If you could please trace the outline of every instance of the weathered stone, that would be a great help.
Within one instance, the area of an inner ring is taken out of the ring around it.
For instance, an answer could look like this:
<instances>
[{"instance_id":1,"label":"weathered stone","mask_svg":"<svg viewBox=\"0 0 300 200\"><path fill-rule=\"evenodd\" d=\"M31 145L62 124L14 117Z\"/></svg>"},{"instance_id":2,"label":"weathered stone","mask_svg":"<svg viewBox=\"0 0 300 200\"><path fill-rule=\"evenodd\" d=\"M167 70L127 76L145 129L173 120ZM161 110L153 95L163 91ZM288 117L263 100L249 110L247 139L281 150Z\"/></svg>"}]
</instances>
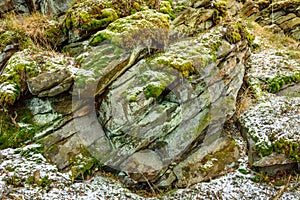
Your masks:
<instances>
[{"instance_id":1,"label":"weathered stone","mask_svg":"<svg viewBox=\"0 0 300 200\"><path fill-rule=\"evenodd\" d=\"M297 27L290 32L292 37L299 41L300 41L300 26Z\"/></svg>"},{"instance_id":2,"label":"weathered stone","mask_svg":"<svg viewBox=\"0 0 300 200\"><path fill-rule=\"evenodd\" d=\"M4 70L4 68L6 64L6 63L13 54L18 51L19 47L19 45L17 44L10 44L12 45L8 45L1 51L0 52L0 76Z\"/></svg>"},{"instance_id":3,"label":"weathered stone","mask_svg":"<svg viewBox=\"0 0 300 200\"><path fill-rule=\"evenodd\" d=\"M101 103L99 121L104 125L104 129L115 150L104 157L109 158L105 163L110 166L125 171L127 170L125 160L140 149L152 149L159 155L163 166L160 173L156 173L156 177L150 176L145 172L145 178L149 180L156 180L173 161L184 159L184 154L190 151L194 143L205 146L209 146L214 141L220 138L220 134L227 115L231 116L235 109L235 100L239 87L242 83L244 68L242 63L245 58L247 48L244 41L239 44L241 52L232 52L234 47L227 42L222 40L223 36L216 28L200 39L181 41L170 46L166 52L148 61L142 60L132 67L111 85L108 93ZM101 158L102 154L98 154L97 159L105 161ZM219 61L227 56L226 62ZM190 77L191 81L187 81L184 77ZM141 179L135 175L134 179ZM171 176L169 181L174 179ZM207 37L207 41L202 39ZM206 54L202 52L211 52ZM224 46L220 47L223 42Z\"/></svg>"},{"instance_id":4,"label":"weathered stone","mask_svg":"<svg viewBox=\"0 0 300 200\"><path fill-rule=\"evenodd\" d=\"M170 25L168 16L164 14L159 13L154 10L147 10L139 12L127 17L119 19L112 23L104 30L97 33L91 38L90 43L92 45L96 45L106 40L109 40L113 43L123 48L132 49L136 47L141 46L149 48L154 48L163 49L167 41L168 41Z\"/></svg>"},{"instance_id":5,"label":"weathered stone","mask_svg":"<svg viewBox=\"0 0 300 200\"><path fill-rule=\"evenodd\" d=\"M179 33L172 33L174 34L185 35L189 36L199 32L201 32L210 28L213 26L213 20L214 10L212 9L200 9L188 8L180 14L172 23L173 26L175 26L174 32L175 31Z\"/></svg>"},{"instance_id":6,"label":"weathered stone","mask_svg":"<svg viewBox=\"0 0 300 200\"><path fill-rule=\"evenodd\" d=\"M2 0L0 3L0 17L1 17L6 13L13 11L16 13L30 13L30 11L25 0Z\"/></svg>"},{"instance_id":7,"label":"weathered stone","mask_svg":"<svg viewBox=\"0 0 300 200\"><path fill-rule=\"evenodd\" d=\"M296 17L279 25L283 30L288 30L292 29L296 26L300 25L300 18L298 17Z\"/></svg>"},{"instance_id":8,"label":"weathered stone","mask_svg":"<svg viewBox=\"0 0 300 200\"><path fill-rule=\"evenodd\" d=\"M160 157L159 156L155 151L147 150L143 150L138 152L137 152L132 155L126 160L123 162L121 166L120 166L122 170L124 170L129 173L130 177L136 181L141 182L149 182L147 181L153 182L154 180L153 179L157 177L163 168L163 164Z\"/></svg>"},{"instance_id":9,"label":"weathered stone","mask_svg":"<svg viewBox=\"0 0 300 200\"><path fill-rule=\"evenodd\" d=\"M35 10L39 11L43 14L53 16L59 16L65 13L69 9L71 5L74 1L72 0L42 0L40 1L36 1L35 4Z\"/></svg>"},{"instance_id":10,"label":"weathered stone","mask_svg":"<svg viewBox=\"0 0 300 200\"><path fill-rule=\"evenodd\" d=\"M28 80L27 82L29 90L33 95L37 95L41 93L43 91L54 87L62 83L67 79L70 78L71 75L68 69L62 69L62 70L55 72L46 72L39 75ZM58 94L63 92L69 89L70 86L66 88L62 88L62 90L58 92L55 92ZM40 96L46 96L46 95L42 93Z\"/></svg>"},{"instance_id":11,"label":"weathered stone","mask_svg":"<svg viewBox=\"0 0 300 200\"><path fill-rule=\"evenodd\" d=\"M111 151L110 144L103 132L99 132L99 126L98 122L95 122L95 118L91 115L86 115L86 116L74 119L58 130L46 137L42 138L41 142L44 146L46 156L53 162L57 165L59 169L63 169L70 166L75 156L94 143L98 148L97 150L105 155Z\"/></svg>"},{"instance_id":12,"label":"weathered stone","mask_svg":"<svg viewBox=\"0 0 300 200\"><path fill-rule=\"evenodd\" d=\"M165 46L168 40L169 34L169 23L168 16L157 12L153 10L147 10L116 21L110 25L106 30L98 32L91 38L90 43L92 45L99 45L90 50L94 53L89 56L85 57L85 54L82 55L82 67L77 73L73 94L77 94L79 93L83 96L93 96L101 94L109 84L115 80L139 59L151 52L151 49L155 49L162 50ZM87 90L84 88L90 88ZM140 25L144 24L143 27Z\"/></svg>"},{"instance_id":13,"label":"weathered stone","mask_svg":"<svg viewBox=\"0 0 300 200\"><path fill-rule=\"evenodd\" d=\"M63 55L53 54L50 52L45 51L37 53L37 52L33 50L26 49L22 51L15 53L7 62L7 64L3 72L0 77L0 85L3 85L2 90L0 96L0 103L9 104L13 104L28 87L29 85L29 89L34 95L38 95L42 90L48 89L61 83L72 75L69 70L72 66L74 62L72 58L67 57ZM66 91L70 86L69 82L64 82L66 83L65 87L57 88L60 90L53 90L50 94L54 95ZM44 74L39 76L43 72Z\"/></svg>"},{"instance_id":14,"label":"weathered stone","mask_svg":"<svg viewBox=\"0 0 300 200\"><path fill-rule=\"evenodd\" d=\"M204 146L204 145L191 155L187 157L184 161L180 162L173 170L178 180L176 184L177 187L183 187L187 185L193 185L193 184L209 180L214 177L219 175L234 167L239 157L239 152L237 147L233 140L228 139L224 138L219 138L212 143L208 146Z\"/></svg>"},{"instance_id":15,"label":"weathered stone","mask_svg":"<svg viewBox=\"0 0 300 200\"><path fill-rule=\"evenodd\" d=\"M283 50L267 49L269 50L264 50L260 52L252 53L248 62L249 68L247 73L249 85L252 86L259 84L260 90L269 92L274 93L278 91L286 85L298 82L300 81L300 66L298 60L292 56L293 54L297 55L297 52Z\"/></svg>"},{"instance_id":16,"label":"weathered stone","mask_svg":"<svg viewBox=\"0 0 300 200\"><path fill-rule=\"evenodd\" d=\"M276 95L281 96L296 97L300 97L300 84L299 82L297 83L292 84L285 86L287 87L284 87L277 92Z\"/></svg>"},{"instance_id":17,"label":"weathered stone","mask_svg":"<svg viewBox=\"0 0 300 200\"><path fill-rule=\"evenodd\" d=\"M257 2L250 0L251 1L246 1L242 8L241 9L241 13L240 11L241 16L248 17L255 13L256 13L260 10L258 10L259 6L258 7Z\"/></svg>"},{"instance_id":18,"label":"weathered stone","mask_svg":"<svg viewBox=\"0 0 300 200\"><path fill-rule=\"evenodd\" d=\"M268 167L274 165L284 165L293 162L299 162L299 155L300 151L299 144L300 134L299 136L300 125L299 121L300 117L300 99L296 97L294 98L269 96L269 98L250 109L241 116L239 120L242 132L248 143L249 147L249 153L248 153L250 164L259 167ZM275 151L278 154L274 154Z\"/></svg>"},{"instance_id":19,"label":"weathered stone","mask_svg":"<svg viewBox=\"0 0 300 200\"><path fill-rule=\"evenodd\" d=\"M276 20L276 24L280 25L281 24L290 20L296 17L297 16L293 13L291 13L285 16L283 16L279 18Z\"/></svg>"},{"instance_id":20,"label":"weathered stone","mask_svg":"<svg viewBox=\"0 0 300 200\"><path fill-rule=\"evenodd\" d=\"M267 26L271 27L274 23L278 25L284 32L285 34L293 37L294 39L299 40L300 38L299 33L298 35L300 25L299 10L299 8L300 2L296 0L287 0L285 1L273 2L272 4L269 0L266 4L259 8L261 11L257 13L254 17L262 26ZM275 28L277 29L273 32L279 33L277 32L281 33L283 31L278 30L276 25Z\"/></svg>"},{"instance_id":21,"label":"weathered stone","mask_svg":"<svg viewBox=\"0 0 300 200\"><path fill-rule=\"evenodd\" d=\"M121 17L125 17L136 12L153 8L154 10L156 1L149 0L129 1L121 1L115 0L111 1L105 0L92 0L88 1L81 1L77 2L67 11L65 19L64 18L63 28L66 34L68 35L70 43L79 41L87 38L96 32L107 27L111 23L117 19Z\"/></svg>"}]
</instances>

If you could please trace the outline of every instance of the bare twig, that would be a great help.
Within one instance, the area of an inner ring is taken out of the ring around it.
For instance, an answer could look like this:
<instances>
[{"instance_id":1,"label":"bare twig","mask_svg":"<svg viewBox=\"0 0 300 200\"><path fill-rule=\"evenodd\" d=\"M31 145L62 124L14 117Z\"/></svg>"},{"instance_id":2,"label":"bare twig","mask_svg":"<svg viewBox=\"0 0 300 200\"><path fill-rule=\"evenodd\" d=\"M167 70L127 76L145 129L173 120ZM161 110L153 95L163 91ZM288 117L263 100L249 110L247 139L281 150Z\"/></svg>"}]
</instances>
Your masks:
<instances>
[{"instance_id":1,"label":"bare twig","mask_svg":"<svg viewBox=\"0 0 300 200\"><path fill-rule=\"evenodd\" d=\"M13 123L16 127L19 127L19 125L16 121L16 119L18 116L17 112L15 110L14 115L15 113L15 117L10 116L11 119Z\"/></svg>"},{"instance_id":2,"label":"bare twig","mask_svg":"<svg viewBox=\"0 0 300 200\"><path fill-rule=\"evenodd\" d=\"M154 195L156 195L156 193L154 189L148 180L144 175L145 174L141 173L143 177L146 181Z\"/></svg>"},{"instance_id":3,"label":"bare twig","mask_svg":"<svg viewBox=\"0 0 300 200\"><path fill-rule=\"evenodd\" d=\"M274 198L273 200L278 200L282 195L286 189L289 185L290 184L291 174L288 179L286 184L282 186L277 194Z\"/></svg>"}]
</instances>

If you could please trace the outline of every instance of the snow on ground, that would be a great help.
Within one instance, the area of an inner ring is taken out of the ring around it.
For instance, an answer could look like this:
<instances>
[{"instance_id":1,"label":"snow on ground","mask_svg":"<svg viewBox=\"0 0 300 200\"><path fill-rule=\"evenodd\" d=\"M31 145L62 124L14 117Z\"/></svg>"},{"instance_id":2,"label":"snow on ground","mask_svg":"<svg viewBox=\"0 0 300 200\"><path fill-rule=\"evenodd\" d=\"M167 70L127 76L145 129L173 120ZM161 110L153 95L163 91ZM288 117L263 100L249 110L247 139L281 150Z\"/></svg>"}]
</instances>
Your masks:
<instances>
[{"instance_id":1,"label":"snow on ground","mask_svg":"<svg viewBox=\"0 0 300 200\"><path fill-rule=\"evenodd\" d=\"M40 146L36 144L17 149L5 149L0 151L0 199L47 199L52 200L56 199L60 200L65 199L86 199L90 200L97 199L246 199L273 199L278 193L282 186L277 187L268 185L264 183L258 183L251 181L255 176L253 172L247 168L247 157L245 153L245 144L240 136L235 136L237 143L241 148L241 153L240 166L238 170L229 173L219 178L207 182L194 185L188 188L176 190L166 193L161 197L145 198L133 193L127 189L123 188L121 184L110 178L100 175L86 181L71 183L71 172L63 173L59 172L55 166L47 162L45 158L39 153ZM291 200L300 198L299 180L298 182L291 183L286 192L282 195L280 199L287 199ZM38 173L38 180L44 180L39 182L32 181Z\"/></svg>"}]
</instances>

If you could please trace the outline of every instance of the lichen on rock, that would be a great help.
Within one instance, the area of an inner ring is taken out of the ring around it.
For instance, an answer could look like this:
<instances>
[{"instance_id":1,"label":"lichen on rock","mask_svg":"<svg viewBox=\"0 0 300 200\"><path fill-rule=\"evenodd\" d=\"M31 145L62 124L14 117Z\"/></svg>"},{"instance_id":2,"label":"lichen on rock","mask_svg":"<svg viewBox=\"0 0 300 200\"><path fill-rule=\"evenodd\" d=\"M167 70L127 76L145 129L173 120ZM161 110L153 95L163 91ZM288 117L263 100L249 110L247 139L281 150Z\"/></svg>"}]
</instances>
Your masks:
<instances>
[{"instance_id":1,"label":"lichen on rock","mask_svg":"<svg viewBox=\"0 0 300 200\"><path fill-rule=\"evenodd\" d=\"M261 90L269 92L274 93L280 90L284 86L292 83L296 83L300 81L300 71L299 58L293 56L298 54L296 51L281 50L271 49L267 49L269 50L264 50L260 52L253 53L250 57L248 64L250 66L248 70L248 81L252 86L254 82L258 83L259 82Z\"/></svg>"},{"instance_id":2,"label":"lichen on rock","mask_svg":"<svg viewBox=\"0 0 300 200\"><path fill-rule=\"evenodd\" d=\"M299 142L300 138L299 131L300 130L299 123L300 116L299 114L300 104L299 98L277 97L272 95L264 102L262 102L250 109L241 116L239 120L243 133L248 142L249 148L249 161L255 166L262 158L270 155L274 152L279 154L283 154L288 158L294 160L294 162L299 162L299 155L300 151ZM265 167L272 164L266 162L265 166L259 166L261 167ZM274 162L277 164L285 164L283 163Z\"/></svg>"}]
</instances>

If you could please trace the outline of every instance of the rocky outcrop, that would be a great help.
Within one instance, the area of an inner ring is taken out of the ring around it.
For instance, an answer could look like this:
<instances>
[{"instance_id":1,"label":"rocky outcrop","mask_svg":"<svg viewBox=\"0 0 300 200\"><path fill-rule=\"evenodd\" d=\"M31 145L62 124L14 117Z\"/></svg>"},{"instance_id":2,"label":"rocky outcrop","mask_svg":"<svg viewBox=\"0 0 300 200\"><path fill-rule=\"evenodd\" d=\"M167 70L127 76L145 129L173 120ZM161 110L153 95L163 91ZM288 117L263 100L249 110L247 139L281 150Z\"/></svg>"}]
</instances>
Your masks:
<instances>
[{"instance_id":1,"label":"rocky outcrop","mask_svg":"<svg viewBox=\"0 0 300 200\"><path fill-rule=\"evenodd\" d=\"M300 117L299 108L299 92L296 87L299 85L300 77L299 52L294 50L283 50L267 49L269 50L258 51L252 54L248 61L247 82L252 89L258 101L257 105L250 109L240 116L239 122L242 133L248 142L249 158L250 164L257 169L271 173L275 173L280 170L287 169L296 169L299 162L299 121Z\"/></svg>"},{"instance_id":2,"label":"rocky outcrop","mask_svg":"<svg viewBox=\"0 0 300 200\"><path fill-rule=\"evenodd\" d=\"M296 7L299 1L282 1L271 4L267 1L209 1L203 0L181 1L131 1L81 0L67 6L65 1L45 0L41 1L23 1L29 10L21 13L29 13L36 9L50 15L61 16L60 22L49 20L44 16L35 15L31 18L21 17L17 20L18 29L4 22L0 24L1 51L0 56L0 104L1 108L0 147L16 147L23 143L37 142L43 145L43 152L49 161L56 164L59 170L71 170L72 180L100 166L114 171L126 186L142 188L152 186L159 188L184 187L213 178L236 168L240 154L236 141L223 130L223 124L235 114L238 94L244 81L249 86L258 103L237 118L242 133L248 144L250 164L253 168L279 170L295 166L299 161L299 84L300 78L299 51L288 49L278 50L263 43L268 39L260 39L260 47L247 27L254 28L259 25L250 22L246 25L234 18L242 17L255 20L265 27L269 25L286 34L297 33L299 12ZM74 58L42 49L48 47L70 53ZM3 6L3 13L16 8L14 4ZM24 25L22 20L31 22Z\"/></svg>"},{"instance_id":3,"label":"rocky outcrop","mask_svg":"<svg viewBox=\"0 0 300 200\"><path fill-rule=\"evenodd\" d=\"M258 22L267 28L269 28L277 33L283 33L294 38L299 41L300 39L300 16L299 9L300 3L296 0L286 0L282 1L274 2L265 1L268 3L263 4L259 2L253 2L247 6L245 6L245 10L253 10L253 7L257 8L248 14L247 16L253 15L249 18L254 18Z\"/></svg>"},{"instance_id":4,"label":"rocky outcrop","mask_svg":"<svg viewBox=\"0 0 300 200\"><path fill-rule=\"evenodd\" d=\"M209 29L213 26L219 23L227 14L228 6L227 2L223 1L217 1L213 2L207 1L201 1L191 2L187 1L184 3L190 7L182 7L183 11L178 14L179 16L171 23L174 27L173 31L174 31L173 35L178 37L187 36L191 36L199 33Z\"/></svg>"},{"instance_id":5,"label":"rocky outcrop","mask_svg":"<svg viewBox=\"0 0 300 200\"><path fill-rule=\"evenodd\" d=\"M160 4L159 1L144 0L134 1L127 1L121 2L117 0L111 1L105 1L94 0L90 1L80 1L74 4L67 12L62 27L64 31L67 35L69 40L67 41L70 43L76 42L85 39L87 39L93 34L100 30L105 29L108 25L114 21L119 18L125 17L136 12L145 10L158 8ZM162 12L168 14L172 14L172 10L171 5L164 1L162 1Z\"/></svg>"},{"instance_id":6,"label":"rocky outcrop","mask_svg":"<svg viewBox=\"0 0 300 200\"><path fill-rule=\"evenodd\" d=\"M29 13L30 11L28 6L25 0L4 0L0 2L0 17L1 17L6 13L13 11L17 13Z\"/></svg>"},{"instance_id":7,"label":"rocky outcrop","mask_svg":"<svg viewBox=\"0 0 300 200\"><path fill-rule=\"evenodd\" d=\"M72 157L62 155L70 155L79 153L73 149L80 149L83 145L99 162L119 171L123 171L129 175L133 182L140 183L152 182L161 187L168 187L174 184L181 187L211 178L233 166L238 157L238 148L230 139L221 136L223 122L234 113L237 93L243 81L244 69L244 62L249 53L247 36L248 32L244 29L242 24L229 24L225 27L214 28L199 38L188 38L170 45L163 53L155 54L149 58L142 58L151 52L152 48L156 49L165 44L166 23L161 23L163 15L152 11L142 11L122 20L134 19L144 21L137 16L145 15L154 15L145 19L156 21L156 24L164 28L158 33L150 31L147 38L152 39L148 48L145 44L146 41L133 31L127 31L115 33L118 21L111 24L107 29L96 34L92 38L90 44L101 46L93 47L92 54L82 59L82 72L78 72L73 93L73 103L79 101L88 101L95 94L100 95L99 104L99 119L96 118L95 107L93 101L86 105L91 111L82 114L86 117L78 118L63 128L53 133L42 141L47 146L46 155L61 168L69 167ZM100 77L96 90L87 84L83 84L87 89L80 87L82 81L90 80L94 77ZM133 21L131 27L123 23L124 28L119 30L128 30L138 23ZM137 39L135 43L130 42L131 35L136 35ZM228 155L228 160L222 160L220 155ZM103 34L112 42L108 44ZM137 55L131 48L139 50ZM91 77L82 75L91 73ZM147 34L147 29L140 32ZM96 72L94 67L101 67ZM141 50L144 45L145 53ZM116 35L126 39L119 39ZM133 57L138 60L131 61ZM100 123L96 126L98 119Z\"/></svg>"},{"instance_id":8,"label":"rocky outcrop","mask_svg":"<svg viewBox=\"0 0 300 200\"><path fill-rule=\"evenodd\" d=\"M63 14L68 10L70 6L74 1L72 0L5 0L0 2L0 16L4 16L3 15L12 11L16 13L23 14L32 14L35 12L40 12L43 14L51 16L59 16Z\"/></svg>"}]
</instances>

